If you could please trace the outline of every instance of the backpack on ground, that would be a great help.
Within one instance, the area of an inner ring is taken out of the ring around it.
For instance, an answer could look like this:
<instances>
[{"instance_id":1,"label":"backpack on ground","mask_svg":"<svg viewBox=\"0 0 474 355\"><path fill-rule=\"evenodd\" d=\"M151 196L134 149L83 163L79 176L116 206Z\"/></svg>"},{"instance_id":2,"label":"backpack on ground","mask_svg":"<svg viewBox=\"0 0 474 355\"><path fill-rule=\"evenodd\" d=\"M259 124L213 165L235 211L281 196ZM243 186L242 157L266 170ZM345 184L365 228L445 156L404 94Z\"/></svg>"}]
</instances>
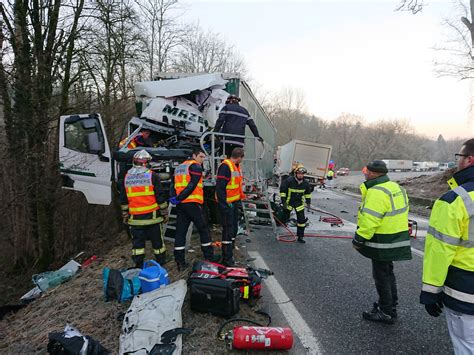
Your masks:
<instances>
[{"instance_id":1,"label":"backpack on ground","mask_svg":"<svg viewBox=\"0 0 474 355\"><path fill-rule=\"evenodd\" d=\"M120 303L131 300L136 295L140 294L141 288L140 280L138 276L142 269L134 268L126 270L119 270L107 268L104 268L103 273L103 281L105 302L112 300L118 300Z\"/></svg>"}]
</instances>

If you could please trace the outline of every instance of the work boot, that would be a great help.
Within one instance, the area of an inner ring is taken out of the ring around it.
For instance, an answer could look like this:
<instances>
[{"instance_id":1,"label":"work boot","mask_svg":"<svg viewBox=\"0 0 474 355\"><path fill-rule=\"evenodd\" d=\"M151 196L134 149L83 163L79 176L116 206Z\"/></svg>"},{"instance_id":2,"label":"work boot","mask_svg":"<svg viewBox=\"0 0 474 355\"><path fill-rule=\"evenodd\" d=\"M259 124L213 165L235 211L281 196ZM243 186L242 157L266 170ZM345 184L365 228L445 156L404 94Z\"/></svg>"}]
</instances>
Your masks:
<instances>
[{"instance_id":1,"label":"work boot","mask_svg":"<svg viewBox=\"0 0 474 355\"><path fill-rule=\"evenodd\" d=\"M180 270L180 272L185 270L185 269L189 267L189 264L186 262L177 262L177 268L179 272Z\"/></svg>"},{"instance_id":2,"label":"work boot","mask_svg":"<svg viewBox=\"0 0 474 355\"><path fill-rule=\"evenodd\" d=\"M395 320L395 318L390 315L385 313L380 309L376 303L374 303L374 307L371 311L365 312L362 313L363 318L370 321L379 322L387 324L394 324Z\"/></svg>"},{"instance_id":3,"label":"work boot","mask_svg":"<svg viewBox=\"0 0 474 355\"><path fill-rule=\"evenodd\" d=\"M165 265L169 260L167 257L166 253L162 253L160 254L155 254L155 259L160 265L161 266Z\"/></svg>"},{"instance_id":4,"label":"work boot","mask_svg":"<svg viewBox=\"0 0 474 355\"><path fill-rule=\"evenodd\" d=\"M232 259L224 260L222 260L221 264L227 267L231 267L235 266L235 261L232 257Z\"/></svg>"},{"instance_id":5,"label":"work boot","mask_svg":"<svg viewBox=\"0 0 474 355\"><path fill-rule=\"evenodd\" d=\"M307 242L302 238L304 237L298 237L297 242L302 243L303 244Z\"/></svg>"},{"instance_id":6,"label":"work boot","mask_svg":"<svg viewBox=\"0 0 474 355\"><path fill-rule=\"evenodd\" d=\"M393 317L391 318L397 319L397 311L396 306L393 306L391 311L389 315ZM373 303L373 309L369 312L373 313L377 313L376 312L379 307L378 303L376 302Z\"/></svg>"}]
</instances>

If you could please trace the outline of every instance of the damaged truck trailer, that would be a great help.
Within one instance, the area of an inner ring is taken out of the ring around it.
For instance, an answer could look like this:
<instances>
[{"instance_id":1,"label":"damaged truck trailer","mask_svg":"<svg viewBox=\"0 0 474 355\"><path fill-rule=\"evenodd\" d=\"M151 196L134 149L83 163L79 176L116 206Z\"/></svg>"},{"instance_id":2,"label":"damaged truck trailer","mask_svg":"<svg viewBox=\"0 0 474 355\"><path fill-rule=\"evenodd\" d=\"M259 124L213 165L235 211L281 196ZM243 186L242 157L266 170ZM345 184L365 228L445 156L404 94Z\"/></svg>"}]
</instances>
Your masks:
<instances>
[{"instance_id":1,"label":"damaged truck trailer","mask_svg":"<svg viewBox=\"0 0 474 355\"><path fill-rule=\"evenodd\" d=\"M159 80L146 82L136 82L135 89L137 116L131 118L127 125L128 137L121 148L115 149L110 145L100 113L61 116L59 120L59 152L60 168L64 188L82 192L90 204L110 205L112 198L112 181L117 181L131 166L133 156L139 149L146 149L152 156L151 168L159 175L165 188L169 188L175 167L190 157L193 148L200 146L209 153L214 152L204 164L205 177L204 184L207 196L214 196L215 175L218 164L221 160L218 143L218 134L211 132L229 93L242 97L241 105L248 109L264 139L264 144L256 141L247 127L244 166L243 171L248 184L257 181L264 182L272 177L273 160L276 130L249 87L237 74L165 74L158 75ZM130 149L126 146L143 128L151 131L151 146Z\"/></svg>"}]
</instances>

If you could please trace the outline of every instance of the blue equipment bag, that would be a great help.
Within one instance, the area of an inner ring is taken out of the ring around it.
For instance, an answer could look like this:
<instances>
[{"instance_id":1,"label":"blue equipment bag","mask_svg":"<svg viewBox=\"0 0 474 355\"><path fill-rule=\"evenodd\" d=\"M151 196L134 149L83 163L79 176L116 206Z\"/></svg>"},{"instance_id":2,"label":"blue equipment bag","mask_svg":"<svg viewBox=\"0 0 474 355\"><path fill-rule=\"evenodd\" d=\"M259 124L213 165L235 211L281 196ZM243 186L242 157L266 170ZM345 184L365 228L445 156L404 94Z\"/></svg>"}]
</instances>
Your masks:
<instances>
[{"instance_id":1,"label":"blue equipment bag","mask_svg":"<svg viewBox=\"0 0 474 355\"><path fill-rule=\"evenodd\" d=\"M169 279L167 270L162 267L159 263L154 260L149 260L144 263L144 267L140 273L139 277L141 284L141 288L143 293L148 292L169 284Z\"/></svg>"},{"instance_id":2,"label":"blue equipment bag","mask_svg":"<svg viewBox=\"0 0 474 355\"><path fill-rule=\"evenodd\" d=\"M141 271L139 268L134 268L126 270L119 270L107 268L104 268L103 273L103 280L105 301L107 302L111 300L117 300L121 303L133 299L134 296L140 294L141 285L138 276Z\"/></svg>"}]
</instances>

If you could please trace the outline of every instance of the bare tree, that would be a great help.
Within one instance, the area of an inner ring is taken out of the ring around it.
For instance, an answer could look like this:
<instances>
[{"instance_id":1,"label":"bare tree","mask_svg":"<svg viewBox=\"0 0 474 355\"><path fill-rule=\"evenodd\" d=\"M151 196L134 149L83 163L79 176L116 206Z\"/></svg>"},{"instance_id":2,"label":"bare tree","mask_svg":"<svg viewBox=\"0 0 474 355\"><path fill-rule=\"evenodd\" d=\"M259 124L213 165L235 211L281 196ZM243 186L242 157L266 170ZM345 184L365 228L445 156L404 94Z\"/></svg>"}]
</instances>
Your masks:
<instances>
[{"instance_id":1,"label":"bare tree","mask_svg":"<svg viewBox=\"0 0 474 355\"><path fill-rule=\"evenodd\" d=\"M1 82L0 91L4 106L8 158L15 158L6 160L3 168L8 167L7 189L2 212L9 215L8 233L12 238L12 245L23 251L22 255L17 255L13 263L17 265L25 265L36 259L42 269L50 264L54 257L54 243L55 239L54 222L55 191L58 185L57 165L54 160L54 149L55 135L51 135L59 105L55 104L61 73L64 63L68 64L68 51L77 34L77 21L82 10L81 0L66 3L71 10L73 21L65 20L66 15L62 10L62 2L58 0L24 1L16 0L12 2L4 2L0 4L0 15L3 21L2 31L6 32L6 40L11 47L11 54L0 61ZM62 83L66 88L69 84L70 78L63 77ZM67 95L67 89L60 96Z\"/></svg>"},{"instance_id":2,"label":"bare tree","mask_svg":"<svg viewBox=\"0 0 474 355\"><path fill-rule=\"evenodd\" d=\"M425 5L423 0L402 0L396 9L396 11L409 11L415 14L421 11Z\"/></svg>"},{"instance_id":3,"label":"bare tree","mask_svg":"<svg viewBox=\"0 0 474 355\"><path fill-rule=\"evenodd\" d=\"M146 49L146 53L149 73L149 80L153 80L155 76L155 71L162 72L167 71L169 64L171 55L174 49L181 45L184 37L189 34L186 27L178 22L181 12L181 8L178 4L178 0L142 0L144 1L135 0L139 10L140 18L145 20L140 22L141 24L143 44Z\"/></svg>"},{"instance_id":4,"label":"bare tree","mask_svg":"<svg viewBox=\"0 0 474 355\"><path fill-rule=\"evenodd\" d=\"M176 71L187 72L237 72L244 76L247 72L245 64L243 59L233 46L228 44L220 35L211 31L204 32L198 23L189 27L189 31L190 35L185 37L176 55L172 61L172 69Z\"/></svg>"}]
</instances>

